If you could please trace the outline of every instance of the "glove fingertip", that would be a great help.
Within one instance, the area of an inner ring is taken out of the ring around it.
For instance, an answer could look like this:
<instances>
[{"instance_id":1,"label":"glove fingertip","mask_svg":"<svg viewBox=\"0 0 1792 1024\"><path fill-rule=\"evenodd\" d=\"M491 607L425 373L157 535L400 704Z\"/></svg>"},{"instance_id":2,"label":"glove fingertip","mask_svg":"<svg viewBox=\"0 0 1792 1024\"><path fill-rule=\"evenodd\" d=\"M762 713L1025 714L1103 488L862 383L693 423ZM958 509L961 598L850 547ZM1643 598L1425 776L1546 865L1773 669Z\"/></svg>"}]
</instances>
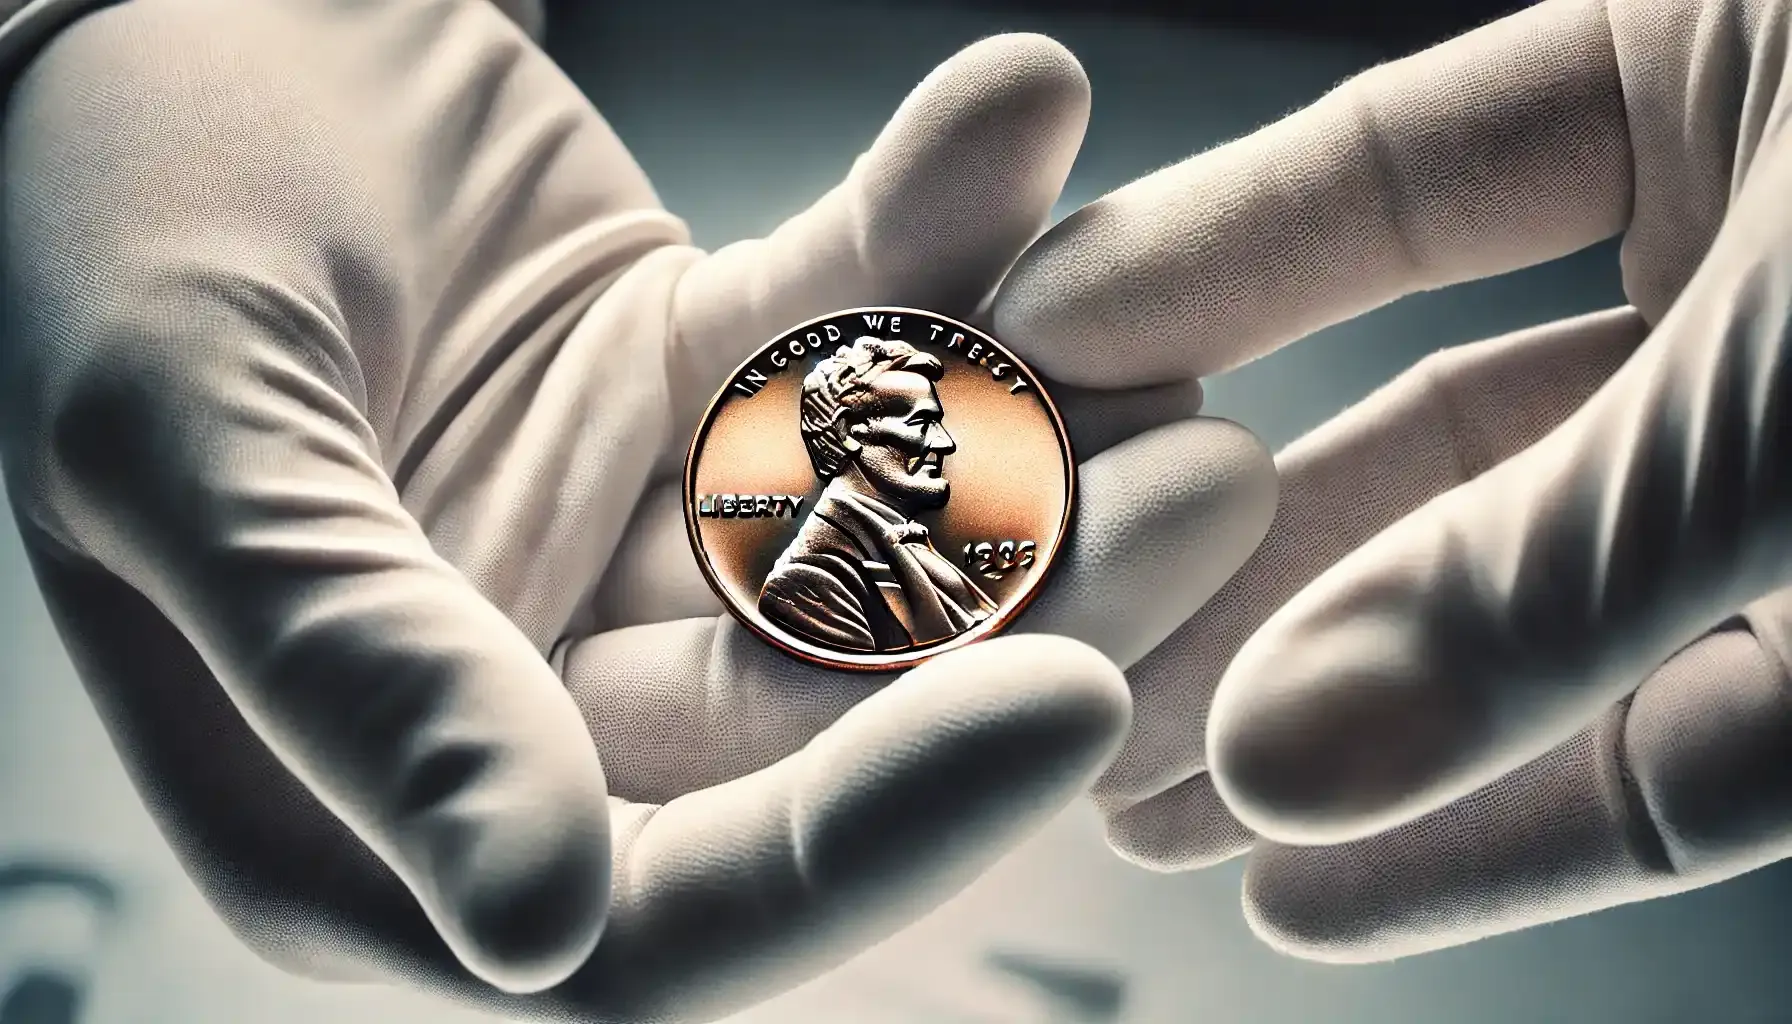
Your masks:
<instances>
[{"instance_id":1,"label":"glove fingertip","mask_svg":"<svg viewBox=\"0 0 1792 1024\"><path fill-rule=\"evenodd\" d=\"M1086 71L1072 52L1060 42L1043 34L1028 32L1012 32L989 36L967 47L939 67L931 77L945 78L978 65L983 65L972 80L997 96L985 97L996 101L1001 93L1011 100L1025 99L1036 105L1044 100L1060 108L1079 104L1087 107L1091 90Z\"/></svg>"},{"instance_id":2,"label":"glove fingertip","mask_svg":"<svg viewBox=\"0 0 1792 1024\"><path fill-rule=\"evenodd\" d=\"M991 639L925 662L843 716L804 752L802 784L793 802L813 875L888 878L918 869L910 856L899 866L877 867L873 848L912 849L918 844L936 850L942 868L955 860L944 851L954 849L966 864L980 862L1038 826L1086 789L1114 756L1131 723L1131 698L1121 671L1087 643L1052 635L1032 634Z\"/></svg>"},{"instance_id":3,"label":"glove fingertip","mask_svg":"<svg viewBox=\"0 0 1792 1024\"><path fill-rule=\"evenodd\" d=\"M609 910L612 865L606 802L600 793L591 806L565 806L565 802L544 800L536 813L521 815L538 823L513 822L508 834L483 837L433 880L439 910L433 915L446 941L466 968L499 991L526 995L551 988L566 980L587 961L602 934Z\"/></svg>"},{"instance_id":4,"label":"glove fingertip","mask_svg":"<svg viewBox=\"0 0 1792 1024\"><path fill-rule=\"evenodd\" d=\"M987 640L926 663L912 670L887 693L893 700L877 714L888 715L898 706L896 702L911 703L915 713L964 723L967 730L987 733L989 739L1024 744L1033 749L1032 769L1056 765L1055 776L1098 772L1112 758L1131 724L1132 700L1122 671L1102 652L1083 641L1055 634L1014 634Z\"/></svg>"},{"instance_id":5,"label":"glove fingertip","mask_svg":"<svg viewBox=\"0 0 1792 1024\"><path fill-rule=\"evenodd\" d=\"M1402 951L1373 917L1340 914L1322 897L1316 897L1310 886L1288 885L1288 867L1282 863L1285 848L1260 840L1251 852L1241 889L1242 913L1251 932L1268 947L1286 956L1311 962L1344 965L1377 963L1397 958ZM1308 879L1324 890L1334 890L1339 880L1324 881Z\"/></svg>"},{"instance_id":6,"label":"glove fingertip","mask_svg":"<svg viewBox=\"0 0 1792 1024\"><path fill-rule=\"evenodd\" d=\"M1006 676L998 689L1021 704L1032 704L1025 712L1042 722L1060 723L1058 750L1067 762L1086 762L1090 772L1100 771L1115 754L1132 721L1132 699L1122 671L1107 655L1088 643L1061 635L1034 634L997 638L964 652L990 661L989 677Z\"/></svg>"},{"instance_id":7,"label":"glove fingertip","mask_svg":"<svg viewBox=\"0 0 1792 1024\"><path fill-rule=\"evenodd\" d=\"M1182 872L1211 867L1249 851L1255 837L1227 811L1206 774L1195 776L1145 800L1105 814L1105 831L1108 845L1122 859L1138 867L1161 873Z\"/></svg>"}]
</instances>

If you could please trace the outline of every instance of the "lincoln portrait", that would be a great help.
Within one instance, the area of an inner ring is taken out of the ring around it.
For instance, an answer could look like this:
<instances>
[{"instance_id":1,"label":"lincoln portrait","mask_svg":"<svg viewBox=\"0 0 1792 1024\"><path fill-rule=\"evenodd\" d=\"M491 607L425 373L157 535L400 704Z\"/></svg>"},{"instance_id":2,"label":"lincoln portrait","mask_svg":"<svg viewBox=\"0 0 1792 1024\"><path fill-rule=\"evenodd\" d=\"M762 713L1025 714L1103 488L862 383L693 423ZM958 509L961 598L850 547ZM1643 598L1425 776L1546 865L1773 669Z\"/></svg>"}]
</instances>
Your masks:
<instances>
[{"instance_id":1,"label":"lincoln portrait","mask_svg":"<svg viewBox=\"0 0 1792 1024\"><path fill-rule=\"evenodd\" d=\"M950 494L943 463L958 448L944 425L944 412L935 386L944 373L942 362L902 341L862 337L818 363L802 382L798 424L811 464L825 486L792 541L776 561L762 589L757 609L765 618L797 636L827 647L866 652L895 651L948 639L989 618L997 606L963 571L933 548L927 529L915 516L945 506Z\"/></svg>"}]
</instances>

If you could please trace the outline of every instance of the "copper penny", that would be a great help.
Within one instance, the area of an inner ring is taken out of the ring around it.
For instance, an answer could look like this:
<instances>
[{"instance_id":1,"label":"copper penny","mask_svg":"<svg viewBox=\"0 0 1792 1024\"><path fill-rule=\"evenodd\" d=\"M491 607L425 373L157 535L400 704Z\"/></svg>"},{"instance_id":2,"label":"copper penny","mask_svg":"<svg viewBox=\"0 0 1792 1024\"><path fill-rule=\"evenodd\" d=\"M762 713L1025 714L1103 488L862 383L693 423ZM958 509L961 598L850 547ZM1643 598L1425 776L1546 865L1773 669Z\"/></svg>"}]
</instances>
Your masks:
<instances>
[{"instance_id":1,"label":"copper penny","mask_svg":"<svg viewBox=\"0 0 1792 1024\"><path fill-rule=\"evenodd\" d=\"M767 642L796 657L843 670L896 670L992 635L1011 623L1036 594L1067 537L1075 496L1075 464L1062 420L1036 374L990 335L947 317L914 308L879 307L839 311L789 329L742 363L711 402L690 446L683 483L689 539L705 576L732 614Z\"/></svg>"}]
</instances>

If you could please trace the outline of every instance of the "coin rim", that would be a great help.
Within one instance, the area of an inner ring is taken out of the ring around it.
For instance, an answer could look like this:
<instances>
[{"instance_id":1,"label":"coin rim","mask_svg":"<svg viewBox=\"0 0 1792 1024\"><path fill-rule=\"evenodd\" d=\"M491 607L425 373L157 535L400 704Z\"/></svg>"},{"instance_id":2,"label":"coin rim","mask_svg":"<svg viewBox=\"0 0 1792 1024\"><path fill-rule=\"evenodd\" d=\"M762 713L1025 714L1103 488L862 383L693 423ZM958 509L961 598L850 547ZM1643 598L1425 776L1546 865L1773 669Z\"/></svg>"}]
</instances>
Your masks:
<instances>
[{"instance_id":1,"label":"coin rim","mask_svg":"<svg viewBox=\"0 0 1792 1024\"><path fill-rule=\"evenodd\" d=\"M862 673L885 673L905 671L940 655L999 635L1023 613L1048 582L1073 529L1077 498L1077 466L1070 434L1053 398L1034 369L988 332L949 316L914 307L892 306L862 306L838 310L809 319L782 330L757 347L730 372L706 406L687 450L683 475L682 500L687 537L704 578L730 615L762 640L790 656L820 667ZM1063 517L1053 542L1052 558L1011 608L953 637L918 651L913 657L873 664L839 660L796 647L757 623L738 608L705 552L693 503L697 456L730 387L768 348L789 335L832 319L873 312L931 318L967 331L993 346L1030 379L1055 431L1064 458L1065 502Z\"/></svg>"}]
</instances>

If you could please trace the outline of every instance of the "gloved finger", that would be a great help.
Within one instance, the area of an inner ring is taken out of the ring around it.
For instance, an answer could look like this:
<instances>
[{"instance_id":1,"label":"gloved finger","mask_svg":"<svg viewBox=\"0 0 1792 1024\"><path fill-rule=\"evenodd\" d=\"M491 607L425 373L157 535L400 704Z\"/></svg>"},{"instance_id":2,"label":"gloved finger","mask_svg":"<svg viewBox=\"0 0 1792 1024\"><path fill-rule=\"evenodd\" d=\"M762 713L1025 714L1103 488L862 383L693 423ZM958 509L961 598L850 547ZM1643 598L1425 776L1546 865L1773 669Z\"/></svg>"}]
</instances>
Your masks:
<instances>
[{"instance_id":1,"label":"gloved finger","mask_svg":"<svg viewBox=\"0 0 1792 1024\"><path fill-rule=\"evenodd\" d=\"M646 623L719 614L724 611L691 555L680 482L668 479L647 490L634 512L590 604L590 616L574 626L577 636ZM1049 391L1063 418L1074 455L1083 463L1130 438L1159 427L1196 417L1204 395L1200 383L1192 380L1142 388L1106 391L1050 386Z\"/></svg>"},{"instance_id":2,"label":"gloved finger","mask_svg":"<svg viewBox=\"0 0 1792 1024\"><path fill-rule=\"evenodd\" d=\"M1568 422L1526 452L1420 509L1334 566L1280 610L1241 648L1216 693L1209 724L1209 758L1228 803L1248 826L1284 842L1336 842L1367 836L1446 805L1567 740L1677 649L1745 604L1792 581L1792 479L1784 471L1792 424L1787 412L1787 331L1792 322L1792 229L1781 198L1792 183L1792 147L1772 138L1762 148L1705 263L1638 353Z\"/></svg>"},{"instance_id":3,"label":"gloved finger","mask_svg":"<svg viewBox=\"0 0 1792 1024\"><path fill-rule=\"evenodd\" d=\"M1633 168L1616 59L1604 0L1549 0L1414 56L1365 71L1302 111L1249 135L1128 185L1066 218L1027 250L1003 284L994 307L995 332L1050 378L1093 386L1204 376L1230 369L1316 330L1410 293L1546 261L1615 234L1627 223Z\"/></svg>"},{"instance_id":4,"label":"gloved finger","mask_svg":"<svg viewBox=\"0 0 1792 1024\"><path fill-rule=\"evenodd\" d=\"M1088 646L1058 636L1003 637L945 654L899 677L790 757L751 775L676 800L648 814L633 830L619 826L616 897L608 928L589 964L553 997L607 1020L710 1019L821 974L922 916L962 888L1076 797L1112 753L1126 727L1129 701L1118 669Z\"/></svg>"},{"instance_id":5,"label":"gloved finger","mask_svg":"<svg viewBox=\"0 0 1792 1024\"><path fill-rule=\"evenodd\" d=\"M1208 775L1197 774L1137 804L1106 816L1105 831L1108 844L1121 858L1146 869L1164 872L1193 870L1221 863L1249 850L1255 837L1226 808Z\"/></svg>"},{"instance_id":6,"label":"gloved finger","mask_svg":"<svg viewBox=\"0 0 1792 1024\"><path fill-rule=\"evenodd\" d=\"M1284 952L1311 959L1357 962L1391 959L1714 883L1792 854L1792 723L1786 641L1792 633L1792 595L1782 591L1669 659L1637 692L1567 743L1452 805L1378 836L1334 846L1296 847L1261 842L1251 856L1244 894L1247 915L1256 933Z\"/></svg>"},{"instance_id":7,"label":"gloved finger","mask_svg":"<svg viewBox=\"0 0 1792 1024\"><path fill-rule=\"evenodd\" d=\"M1478 476L1556 428L1631 355L1648 330L1634 310L1625 307L1568 319L1432 354L1359 403L1278 453L1279 501L1274 521L1263 543L1215 596L1127 673L1137 709L1132 735L1094 790L1105 805L1116 810L1146 800L1206 769L1205 733L1210 701L1226 667L1251 633L1306 584L1362 543L1437 495Z\"/></svg>"},{"instance_id":8,"label":"gloved finger","mask_svg":"<svg viewBox=\"0 0 1792 1024\"><path fill-rule=\"evenodd\" d=\"M842 184L764 239L731 244L691 269L680 284L674 305L673 395L688 396L695 405L679 422L695 417L705 401L752 351L789 327L835 310L868 305L903 305L965 317L983 301L1019 252L1043 227L1081 144L1089 109L1089 84L1077 60L1057 42L1033 34L1008 34L981 40L942 64L915 88Z\"/></svg>"},{"instance_id":9,"label":"gloved finger","mask_svg":"<svg viewBox=\"0 0 1792 1024\"><path fill-rule=\"evenodd\" d=\"M213 264L184 275L109 278L105 302L76 301L59 293L66 278L27 258L10 295L24 309L8 364L17 414L6 437L9 491L58 557L99 564L148 598L188 639L257 734L406 884L450 947L472 972L503 989L536 989L565 978L596 942L607 902L609 860L604 778L576 708L532 644L434 552L381 470L367 421L320 368L315 354L345 345L328 315L295 292L278 291Z\"/></svg>"},{"instance_id":10,"label":"gloved finger","mask_svg":"<svg viewBox=\"0 0 1792 1024\"><path fill-rule=\"evenodd\" d=\"M1216 590L1259 541L1273 511L1274 481L1270 459L1252 435L1227 420L1199 419L1148 431L1085 463L1073 530L1038 598L1012 628L1017 632L1061 634L1091 644L1116 663L1134 660L1155 645ZM595 635L572 644L565 655L563 675L590 722L614 793L630 799L656 803L756 771L794 752L851 707L889 681L887 676L828 671L779 653L729 618L642 625Z\"/></svg>"}]
</instances>

